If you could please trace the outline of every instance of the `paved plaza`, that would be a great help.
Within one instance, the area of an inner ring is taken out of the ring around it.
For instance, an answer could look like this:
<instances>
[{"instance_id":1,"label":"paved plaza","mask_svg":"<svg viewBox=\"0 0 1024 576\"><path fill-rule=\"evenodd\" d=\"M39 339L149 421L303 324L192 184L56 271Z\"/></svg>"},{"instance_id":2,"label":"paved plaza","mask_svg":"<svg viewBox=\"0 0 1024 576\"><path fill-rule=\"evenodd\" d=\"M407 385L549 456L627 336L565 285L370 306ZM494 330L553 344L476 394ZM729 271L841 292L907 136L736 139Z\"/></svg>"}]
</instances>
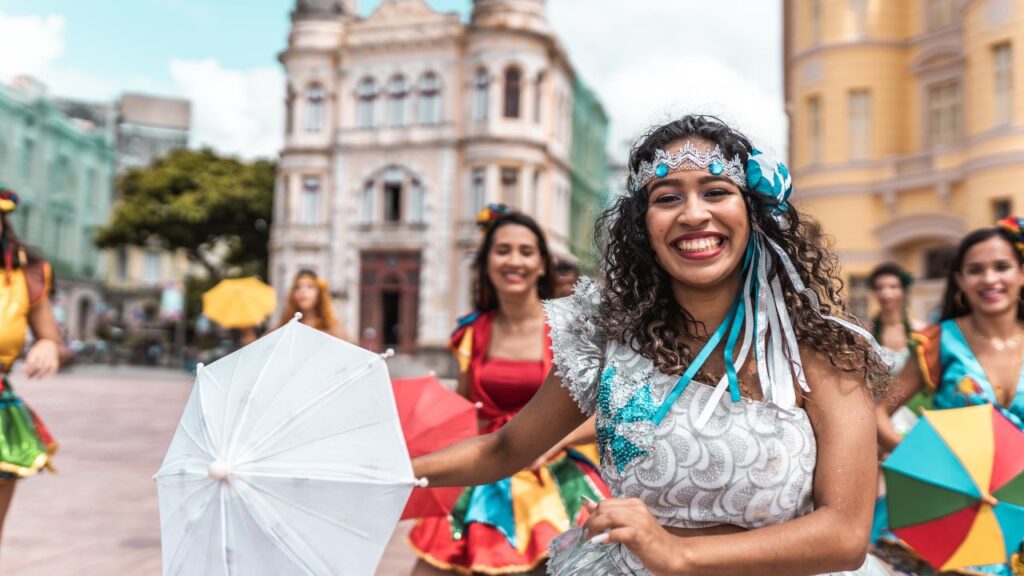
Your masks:
<instances>
[{"instance_id":1,"label":"paved plaza","mask_svg":"<svg viewBox=\"0 0 1024 576\"><path fill-rule=\"evenodd\" d=\"M153 476L161 462L191 388L191 377L183 373L160 370L83 366L41 382L28 382L15 373L14 382L18 391L45 420L62 446L54 462L59 474L44 474L19 483L5 529L0 554L0 574L7 576L155 576L161 574L158 504ZM391 544L378 572L379 576L395 576L408 574L414 560L400 539L409 527L403 525Z\"/></svg>"}]
</instances>

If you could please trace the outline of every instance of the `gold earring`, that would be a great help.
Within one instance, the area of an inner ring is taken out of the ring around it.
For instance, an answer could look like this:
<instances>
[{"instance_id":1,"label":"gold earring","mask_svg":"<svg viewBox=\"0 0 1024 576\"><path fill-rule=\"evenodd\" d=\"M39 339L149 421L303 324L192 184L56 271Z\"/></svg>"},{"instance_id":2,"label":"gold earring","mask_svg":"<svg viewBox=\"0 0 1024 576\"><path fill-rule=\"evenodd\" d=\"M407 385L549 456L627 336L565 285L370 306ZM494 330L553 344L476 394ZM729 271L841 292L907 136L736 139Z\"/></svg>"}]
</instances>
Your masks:
<instances>
[{"instance_id":1,"label":"gold earring","mask_svg":"<svg viewBox=\"0 0 1024 576\"><path fill-rule=\"evenodd\" d=\"M954 298L954 299L962 308L967 309L968 305L966 302L965 296L963 291L958 291Z\"/></svg>"}]
</instances>

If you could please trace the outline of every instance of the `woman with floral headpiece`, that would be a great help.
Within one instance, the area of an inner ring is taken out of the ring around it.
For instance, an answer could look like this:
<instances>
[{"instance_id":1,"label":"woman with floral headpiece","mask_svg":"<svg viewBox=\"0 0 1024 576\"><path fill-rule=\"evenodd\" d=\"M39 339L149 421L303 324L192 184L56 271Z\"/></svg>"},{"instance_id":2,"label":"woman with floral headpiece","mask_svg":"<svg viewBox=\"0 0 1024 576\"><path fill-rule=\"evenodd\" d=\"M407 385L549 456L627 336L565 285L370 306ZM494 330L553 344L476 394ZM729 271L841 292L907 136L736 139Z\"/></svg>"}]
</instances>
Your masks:
<instances>
[{"instance_id":1,"label":"woman with floral headpiece","mask_svg":"<svg viewBox=\"0 0 1024 576\"><path fill-rule=\"evenodd\" d=\"M319 277L312 269L301 269L296 274L289 292L287 303L279 321L279 326L283 326L292 319L297 312L303 314L299 322L342 339L347 339L342 325L335 317L326 280Z\"/></svg>"},{"instance_id":2,"label":"woman with floral headpiece","mask_svg":"<svg viewBox=\"0 0 1024 576\"><path fill-rule=\"evenodd\" d=\"M948 273L940 323L911 334L915 362L908 362L896 380L886 401L881 404L890 414L922 389L932 392L934 409L949 409L981 404L991 404L1019 428L1024 429L1024 236L1021 229L1022 220L1011 216L1000 221L996 226L978 229L967 235L959 245ZM1006 575L1023 573L1018 553L1013 564L976 567L967 572ZM891 427L879 426L879 443L886 453L896 447L902 437L889 431Z\"/></svg>"},{"instance_id":3,"label":"woman with floral headpiece","mask_svg":"<svg viewBox=\"0 0 1024 576\"><path fill-rule=\"evenodd\" d=\"M17 208L18 196L14 191L0 184L0 533L15 487L15 480L33 475L46 466L57 445L43 424L15 393L10 381L11 369L22 353L27 329L31 329L35 339L25 358L22 373L28 378L42 378L53 374L59 367L60 346L59 333L48 298L51 277L49 265L20 243L7 216Z\"/></svg>"},{"instance_id":4,"label":"woman with floral headpiece","mask_svg":"<svg viewBox=\"0 0 1024 576\"><path fill-rule=\"evenodd\" d=\"M485 234L475 257L474 312L460 319L451 343L460 367L458 392L478 406L482 433L498 431L537 393L552 365L551 344L541 300L553 296L555 278L552 258L543 232L532 218L501 205L489 205L478 215L477 222ZM492 574L524 574L543 567L552 539L575 524L583 511L583 499L600 500L608 492L591 460L573 446L594 436L592 423L564 436L530 460L512 468L491 463L504 473L463 492L448 518L421 518L408 538L420 561L413 574L435 574L441 571Z\"/></svg>"},{"instance_id":5,"label":"woman with floral headpiece","mask_svg":"<svg viewBox=\"0 0 1024 576\"><path fill-rule=\"evenodd\" d=\"M797 575L847 572L861 576L886 574L878 560L866 555L877 476L873 397L889 368L868 332L843 318L836 262L815 225L790 205L790 175L784 165L752 147L747 138L715 117L688 116L653 129L638 142L630 157L630 191L601 216L603 287L584 280L571 297L547 303L555 369L528 405L500 430L413 460L414 471L435 486L487 483L530 461L595 413L602 474L615 498L587 504L590 515L585 527L571 530L553 543L548 572L559 576L731 574Z\"/></svg>"}]
</instances>

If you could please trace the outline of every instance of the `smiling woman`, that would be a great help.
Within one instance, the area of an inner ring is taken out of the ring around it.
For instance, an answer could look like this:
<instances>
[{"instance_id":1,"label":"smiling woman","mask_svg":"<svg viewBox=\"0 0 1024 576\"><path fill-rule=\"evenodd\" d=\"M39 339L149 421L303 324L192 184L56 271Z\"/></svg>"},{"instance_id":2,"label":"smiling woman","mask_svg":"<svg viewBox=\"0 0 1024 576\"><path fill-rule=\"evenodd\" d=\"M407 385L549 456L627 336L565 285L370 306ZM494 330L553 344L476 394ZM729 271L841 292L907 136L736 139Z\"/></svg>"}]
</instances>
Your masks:
<instances>
[{"instance_id":1,"label":"smiling woman","mask_svg":"<svg viewBox=\"0 0 1024 576\"><path fill-rule=\"evenodd\" d=\"M877 473L872 392L888 368L869 333L844 319L833 255L827 249L816 226L789 204L790 178L785 166L753 148L746 138L716 118L690 115L652 130L638 143L629 161L631 190L601 217L605 287L583 280L571 297L546 303L554 369L532 400L500 430L414 460L414 470L436 486L484 483L521 468L592 416L595 420L602 475L614 498L587 504L590 516L584 529L572 529L552 543L548 571L556 576L736 574L802 575L843 573L871 576L886 574L876 559L866 556Z\"/></svg>"}]
</instances>

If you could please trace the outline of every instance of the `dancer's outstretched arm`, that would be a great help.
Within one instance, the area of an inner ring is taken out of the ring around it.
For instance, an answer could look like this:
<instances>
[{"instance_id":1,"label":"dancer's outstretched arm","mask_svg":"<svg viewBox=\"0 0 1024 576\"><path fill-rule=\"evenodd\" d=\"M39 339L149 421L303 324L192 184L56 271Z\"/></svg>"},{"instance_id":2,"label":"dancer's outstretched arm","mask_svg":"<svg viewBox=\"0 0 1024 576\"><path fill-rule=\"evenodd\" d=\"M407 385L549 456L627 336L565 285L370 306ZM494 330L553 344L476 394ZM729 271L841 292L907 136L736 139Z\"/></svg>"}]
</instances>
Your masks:
<instances>
[{"instance_id":1,"label":"dancer's outstretched arm","mask_svg":"<svg viewBox=\"0 0 1024 576\"><path fill-rule=\"evenodd\" d=\"M509 476L524 468L579 427L587 419L553 370L529 403L506 425L496 432L463 441L443 450L414 459L413 465L416 476L428 478L431 486L464 486L490 483Z\"/></svg>"},{"instance_id":2,"label":"dancer's outstretched arm","mask_svg":"<svg viewBox=\"0 0 1024 576\"><path fill-rule=\"evenodd\" d=\"M895 410L907 403L923 386L923 378L920 367L912 359L906 364L889 389L885 397L879 400L876 410L876 414L878 429L878 442L883 452L888 453L895 449L903 437L893 427L891 417Z\"/></svg>"}]
</instances>

